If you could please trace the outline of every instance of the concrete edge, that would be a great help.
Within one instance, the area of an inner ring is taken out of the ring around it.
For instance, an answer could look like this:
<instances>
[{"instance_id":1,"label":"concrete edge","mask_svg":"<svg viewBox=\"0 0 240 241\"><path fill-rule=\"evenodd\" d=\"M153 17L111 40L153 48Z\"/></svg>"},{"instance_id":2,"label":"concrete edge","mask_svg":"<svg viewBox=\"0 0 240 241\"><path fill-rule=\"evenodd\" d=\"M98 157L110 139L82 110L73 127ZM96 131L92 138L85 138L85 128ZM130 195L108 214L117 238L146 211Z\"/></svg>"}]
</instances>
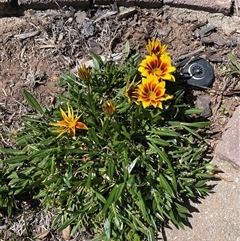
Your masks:
<instances>
[{"instance_id":1,"label":"concrete edge","mask_svg":"<svg viewBox=\"0 0 240 241\"><path fill-rule=\"evenodd\" d=\"M236 163L230 159L225 156L221 154L216 154L215 152L213 159L217 159L223 162L228 162L235 170L239 170L240 172L240 166Z\"/></svg>"},{"instance_id":2,"label":"concrete edge","mask_svg":"<svg viewBox=\"0 0 240 241\"><path fill-rule=\"evenodd\" d=\"M99 0L72 0L58 1L58 3L53 0L34 2L29 1L25 4L21 3L21 0L0 0L0 17L9 17L19 15L24 11L30 9L38 10L55 9L59 9L59 7L67 6L71 6L79 10L85 10L91 8L94 4L101 5L105 5L115 3L119 6L123 6L127 7L136 6L142 8L154 9L155 8L160 8L164 5L167 5L171 7L186 8L193 10L201 10L206 11L212 13L219 13L219 11L228 16L230 13L230 9L219 9L213 8L206 6L202 6L200 7L195 5L175 4L164 3L164 0L154 1L147 1L127 0L129 1L121 0L107 0L103 1Z\"/></svg>"}]
</instances>

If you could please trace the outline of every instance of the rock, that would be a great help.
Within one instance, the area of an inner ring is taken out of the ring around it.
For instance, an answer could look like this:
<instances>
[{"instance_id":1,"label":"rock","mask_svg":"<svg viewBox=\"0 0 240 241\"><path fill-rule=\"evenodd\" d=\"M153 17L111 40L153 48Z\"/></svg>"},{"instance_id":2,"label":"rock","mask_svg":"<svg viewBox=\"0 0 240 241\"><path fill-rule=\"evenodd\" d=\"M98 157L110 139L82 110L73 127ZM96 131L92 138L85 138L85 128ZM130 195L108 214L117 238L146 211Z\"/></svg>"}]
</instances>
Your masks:
<instances>
[{"instance_id":1,"label":"rock","mask_svg":"<svg viewBox=\"0 0 240 241\"><path fill-rule=\"evenodd\" d=\"M212 33L210 36L204 37L200 40L202 40L202 42L210 44L210 43L213 44L214 44L221 47L226 46L228 44L226 40L217 33Z\"/></svg>"},{"instance_id":2,"label":"rock","mask_svg":"<svg viewBox=\"0 0 240 241\"><path fill-rule=\"evenodd\" d=\"M232 117L228 123L222 136L222 138L218 143L215 149L215 155L221 159L227 161L229 161L235 168L240 169L240 160L239 156L240 148L240 129L239 131L240 123L240 106L239 106L234 113Z\"/></svg>"},{"instance_id":3,"label":"rock","mask_svg":"<svg viewBox=\"0 0 240 241\"><path fill-rule=\"evenodd\" d=\"M214 32L215 30L216 32L216 27L212 25L206 25L208 26L201 27L199 31L199 35L201 39L202 38L208 36Z\"/></svg>"},{"instance_id":4,"label":"rock","mask_svg":"<svg viewBox=\"0 0 240 241\"><path fill-rule=\"evenodd\" d=\"M84 22L83 25L83 29L82 27L81 33L86 37L90 37L94 36L96 31L95 32L95 27L89 20L88 22Z\"/></svg>"},{"instance_id":5,"label":"rock","mask_svg":"<svg viewBox=\"0 0 240 241\"><path fill-rule=\"evenodd\" d=\"M80 25L82 25L83 24L85 20L87 15L85 11L80 11L76 12L74 16L75 16L76 20L76 22Z\"/></svg>"},{"instance_id":6,"label":"rock","mask_svg":"<svg viewBox=\"0 0 240 241\"><path fill-rule=\"evenodd\" d=\"M208 97L204 96L197 96L197 99L195 104L196 108L198 108L202 110L201 116L205 118L209 117L210 115L211 117L212 112L210 106L210 101Z\"/></svg>"}]
</instances>

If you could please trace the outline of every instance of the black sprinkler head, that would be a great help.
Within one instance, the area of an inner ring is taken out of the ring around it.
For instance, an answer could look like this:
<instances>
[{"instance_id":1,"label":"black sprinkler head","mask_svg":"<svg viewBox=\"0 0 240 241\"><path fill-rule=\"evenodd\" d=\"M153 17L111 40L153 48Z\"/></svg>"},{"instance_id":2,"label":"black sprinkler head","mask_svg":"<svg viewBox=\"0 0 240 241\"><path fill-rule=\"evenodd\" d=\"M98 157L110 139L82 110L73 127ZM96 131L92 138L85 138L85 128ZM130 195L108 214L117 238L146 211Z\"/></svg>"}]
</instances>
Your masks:
<instances>
[{"instance_id":1,"label":"black sprinkler head","mask_svg":"<svg viewBox=\"0 0 240 241\"><path fill-rule=\"evenodd\" d=\"M179 65L183 67L183 68L180 74L184 81L188 84L195 86L209 86L213 83L214 77L214 71L212 67L209 62L204 59L200 57L195 57L184 61Z\"/></svg>"}]
</instances>

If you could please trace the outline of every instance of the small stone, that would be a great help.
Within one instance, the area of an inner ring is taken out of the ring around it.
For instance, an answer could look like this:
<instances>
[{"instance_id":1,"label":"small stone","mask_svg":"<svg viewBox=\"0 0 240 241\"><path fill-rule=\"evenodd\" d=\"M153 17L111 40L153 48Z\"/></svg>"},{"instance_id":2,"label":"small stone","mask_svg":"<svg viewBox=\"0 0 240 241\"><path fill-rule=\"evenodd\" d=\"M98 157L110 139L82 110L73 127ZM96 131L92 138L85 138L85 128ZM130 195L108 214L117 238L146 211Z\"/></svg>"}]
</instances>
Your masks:
<instances>
[{"instance_id":1,"label":"small stone","mask_svg":"<svg viewBox=\"0 0 240 241\"><path fill-rule=\"evenodd\" d=\"M209 26L205 26L200 29L199 34L201 38L208 36L214 32L215 30L216 32L216 27L212 25L207 25Z\"/></svg>"},{"instance_id":2,"label":"small stone","mask_svg":"<svg viewBox=\"0 0 240 241\"><path fill-rule=\"evenodd\" d=\"M76 20L76 22L80 25L82 25L84 22L86 18L86 12L84 11L80 11L76 12L74 16L75 16Z\"/></svg>"},{"instance_id":3,"label":"small stone","mask_svg":"<svg viewBox=\"0 0 240 241\"><path fill-rule=\"evenodd\" d=\"M224 47L227 43L225 39L217 33L212 33L210 36L214 44L215 44L222 47L223 45Z\"/></svg>"},{"instance_id":4,"label":"small stone","mask_svg":"<svg viewBox=\"0 0 240 241\"><path fill-rule=\"evenodd\" d=\"M89 37L91 37L95 35L95 26L90 22L85 22L84 21L82 30L81 32L84 36Z\"/></svg>"},{"instance_id":5,"label":"small stone","mask_svg":"<svg viewBox=\"0 0 240 241\"><path fill-rule=\"evenodd\" d=\"M210 106L211 103L208 97L204 96L197 96L197 99L195 104L196 108L198 108L202 110L201 116L206 118L210 116L211 116L212 112Z\"/></svg>"}]
</instances>

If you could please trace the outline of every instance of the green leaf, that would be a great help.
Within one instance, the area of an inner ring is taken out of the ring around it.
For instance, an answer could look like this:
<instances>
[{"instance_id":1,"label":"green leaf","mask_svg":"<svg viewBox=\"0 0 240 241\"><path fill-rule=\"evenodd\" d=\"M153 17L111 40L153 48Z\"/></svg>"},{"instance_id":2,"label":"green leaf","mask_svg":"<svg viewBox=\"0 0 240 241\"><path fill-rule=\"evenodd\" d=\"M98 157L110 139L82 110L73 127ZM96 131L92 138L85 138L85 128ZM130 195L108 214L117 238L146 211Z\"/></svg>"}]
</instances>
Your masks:
<instances>
[{"instance_id":1,"label":"green leaf","mask_svg":"<svg viewBox=\"0 0 240 241\"><path fill-rule=\"evenodd\" d=\"M166 129L162 128L161 130L153 129L149 132L152 133L156 135L163 136L176 137L180 136L180 133L178 133L172 130L165 128Z\"/></svg>"},{"instance_id":2,"label":"green leaf","mask_svg":"<svg viewBox=\"0 0 240 241\"><path fill-rule=\"evenodd\" d=\"M92 113L96 118L96 109L94 104L93 97L89 92L86 96L86 99Z\"/></svg>"},{"instance_id":3,"label":"green leaf","mask_svg":"<svg viewBox=\"0 0 240 241\"><path fill-rule=\"evenodd\" d=\"M19 155L17 156L11 157L3 161L6 163L11 164L13 164L22 163L27 160L28 160L29 156L27 155Z\"/></svg>"},{"instance_id":4,"label":"green leaf","mask_svg":"<svg viewBox=\"0 0 240 241\"><path fill-rule=\"evenodd\" d=\"M76 214L78 215L75 215L71 218L67 220L60 226L58 230L59 232L63 230L74 222L74 220L80 215Z\"/></svg>"},{"instance_id":5,"label":"green leaf","mask_svg":"<svg viewBox=\"0 0 240 241\"><path fill-rule=\"evenodd\" d=\"M148 228L147 235L147 236L148 239L146 240L151 241L156 241L153 229L152 228Z\"/></svg>"},{"instance_id":6,"label":"green leaf","mask_svg":"<svg viewBox=\"0 0 240 241\"><path fill-rule=\"evenodd\" d=\"M151 142L152 143L148 143L151 148L152 149L157 152L163 161L167 164L168 164L168 165L171 170L173 169L170 161L166 153L160 150L161 149L157 147L156 144ZM160 159L160 164L161 166L161 162L162 162Z\"/></svg>"},{"instance_id":7,"label":"green leaf","mask_svg":"<svg viewBox=\"0 0 240 241\"><path fill-rule=\"evenodd\" d=\"M236 66L239 71L240 71L239 63L238 62L236 57L233 53L229 53L228 56L232 64Z\"/></svg>"},{"instance_id":8,"label":"green leaf","mask_svg":"<svg viewBox=\"0 0 240 241\"><path fill-rule=\"evenodd\" d=\"M88 175L86 183L86 187L89 189L91 186L92 174L92 170L91 170Z\"/></svg>"},{"instance_id":9,"label":"green leaf","mask_svg":"<svg viewBox=\"0 0 240 241\"><path fill-rule=\"evenodd\" d=\"M106 203L106 199L99 193L93 189L92 190L95 194L98 200L100 200L104 205Z\"/></svg>"},{"instance_id":10,"label":"green leaf","mask_svg":"<svg viewBox=\"0 0 240 241\"><path fill-rule=\"evenodd\" d=\"M125 187L125 183L122 183L118 185L117 190L115 196L115 201L119 200L120 196L121 196L123 191Z\"/></svg>"},{"instance_id":11,"label":"green leaf","mask_svg":"<svg viewBox=\"0 0 240 241\"><path fill-rule=\"evenodd\" d=\"M203 111L200 109L196 108L193 108L185 110L185 112L183 112L187 115L197 114L201 114Z\"/></svg>"},{"instance_id":12,"label":"green leaf","mask_svg":"<svg viewBox=\"0 0 240 241\"><path fill-rule=\"evenodd\" d=\"M171 121L167 122L172 126L177 127L182 127L183 125L186 126L198 128L203 128L210 125L212 123L210 122L194 122L190 123L184 122Z\"/></svg>"},{"instance_id":13,"label":"green leaf","mask_svg":"<svg viewBox=\"0 0 240 241\"><path fill-rule=\"evenodd\" d=\"M169 183L165 177L161 174L159 176L159 180L163 188L168 192L170 196L174 197L174 195L175 197L174 192L172 188L170 184L169 186Z\"/></svg>"},{"instance_id":14,"label":"green leaf","mask_svg":"<svg viewBox=\"0 0 240 241\"><path fill-rule=\"evenodd\" d=\"M100 67L103 62L100 56L93 52L94 51L89 51L90 54L93 59L93 63L94 69L99 70L100 70Z\"/></svg>"},{"instance_id":15,"label":"green leaf","mask_svg":"<svg viewBox=\"0 0 240 241\"><path fill-rule=\"evenodd\" d=\"M188 214L189 212L189 210L185 207L179 204L180 203L175 203L177 208L177 211L180 213Z\"/></svg>"},{"instance_id":16,"label":"green leaf","mask_svg":"<svg viewBox=\"0 0 240 241\"><path fill-rule=\"evenodd\" d=\"M110 161L108 164L108 177L112 180L114 176L115 170L115 162L114 161Z\"/></svg>"},{"instance_id":17,"label":"green leaf","mask_svg":"<svg viewBox=\"0 0 240 241\"><path fill-rule=\"evenodd\" d=\"M194 136L201 140L202 138L197 132L188 127L184 125L183 124L183 128L193 135Z\"/></svg>"},{"instance_id":18,"label":"green leaf","mask_svg":"<svg viewBox=\"0 0 240 241\"><path fill-rule=\"evenodd\" d=\"M169 142L166 141L160 138L156 138L148 137L147 135L146 139L152 142L153 143L154 143L160 146L169 146L170 145Z\"/></svg>"},{"instance_id":19,"label":"green leaf","mask_svg":"<svg viewBox=\"0 0 240 241\"><path fill-rule=\"evenodd\" d=\"M142 195L140 191L137 192L138 200L136 203L138 204L138 205L141 212L141 214L145 220L146 221L149 223L150 223L150 220L148 214L146 210L146 205L142 197Z\"/></svg>"},{"instance_id":20,"label":"green leaf","mask_svg":"<svg viewBox=\"0 0 240 241\"><path fill-rule=\"evenodd\" d=\"M108 240L110 240L111 236L111 223L109 219L110 218L107 218L104 223L104 226L105 234Z\"/></svg>"},{"instance_id":21,"label":"green leaf","mask_svg":"<svg viewBox=\"0 0 240 241\"><path fill-rule=\"evenodd\" d=\"M24 89L23 92L23 94L25 98L32 107L36 110L43 115L45 115L45 114L42 108L38 102L29 92Z\"/></svg>"},{"instance_id":22,"label":"green leaf","mask_svg":"<svg viewBox=\"0 0 240 241\"><path fill-rule=\"evenodd\" d=\"M128 40L125 45L124 51L125 50L126 57L128 57L130 52L130 45Z\"/></svg>"},{"instance_id":23,"label":"green leaf","mask_svg":"<svg viewBox=\"0 0 240 241\"><path fill-rule=\"evenodd\" d=\"M102 208L102 212L104 215L107 211L107 210L112 203L116 194L117 190L117 186L114 186L114 187L111 192L110 195L109 195L107 200L105 204L103 210Z\"/></svg>"},{"instance_id":24,"label":"green leaf","mask_svg":"<svg viewBox=\"0 0 240 241\"><path fill-rule=\"evenodd\" d=\"M0 153L4 154L19 155L23 155L25 152L22 150L13 149L9 148L2 148L4 149L0 149Z\"/></svg>"},{"instance_id":25,"label":"green leaf","mask_svg":"<svg viewBox=\"0 0 240 241\"><path fill-rule=\"evenodd\" d=\"M88 134L90 138L90 141L91 139L93 143L100 145L100 143L95 130L94 128L90 128L88 131Z\"/></svg>"}]
</instances>

